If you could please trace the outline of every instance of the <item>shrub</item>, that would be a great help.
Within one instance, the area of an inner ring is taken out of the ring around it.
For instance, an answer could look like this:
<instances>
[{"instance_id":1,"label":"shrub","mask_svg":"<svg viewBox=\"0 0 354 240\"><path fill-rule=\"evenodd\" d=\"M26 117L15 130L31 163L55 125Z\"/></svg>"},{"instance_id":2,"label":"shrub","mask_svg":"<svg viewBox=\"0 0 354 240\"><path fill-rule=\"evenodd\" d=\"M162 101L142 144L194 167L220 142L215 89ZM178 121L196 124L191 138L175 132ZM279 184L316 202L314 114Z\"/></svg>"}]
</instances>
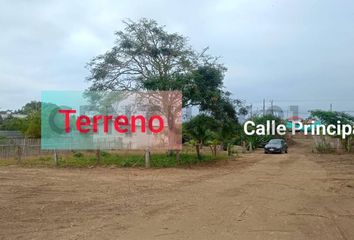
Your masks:
<instances>
[{"instance_id":1,"label":"shrub","mask_svg":"<svg viewBox=\"0 0 354 240\"><path fill-rule=\"evenodd\" d=\"M109 157L112 155L108 152L104 151L101 150L101 156L104 157Z\"/></svg>"},{"instance_id":2,"label":"shrub","mask_svg":"<svg viewBox=\"0 0 354 240\"><path fill-rule=\"evenodd\" d=\"M317 143L315 146L316 151L319 153L330 153L334 152L334 150L331 146L330 143L326 142L321 142L323 143Z\"/></svg>"},{"instance_id":3,"label":"shrub","mask_svg":"<svg viewBox=\"0 0 354 240\"><path fill-rule=\"evenodd\" d=\"M79 152L75 152L77 151L73 152L73 156L76 158L80 158L83 157L83 153Z\"/></svg>"}]
</instances>

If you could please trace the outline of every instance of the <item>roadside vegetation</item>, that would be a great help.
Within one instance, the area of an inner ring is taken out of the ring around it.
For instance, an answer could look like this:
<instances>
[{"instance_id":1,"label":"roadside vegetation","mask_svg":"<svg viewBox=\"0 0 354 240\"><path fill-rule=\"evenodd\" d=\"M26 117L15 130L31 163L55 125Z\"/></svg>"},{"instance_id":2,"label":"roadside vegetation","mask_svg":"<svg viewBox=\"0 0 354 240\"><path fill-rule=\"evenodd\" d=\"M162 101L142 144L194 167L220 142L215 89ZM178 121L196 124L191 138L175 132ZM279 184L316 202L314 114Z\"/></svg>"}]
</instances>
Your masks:
<instances>
[{"instance_id":1,"label":"roadside vegetation","mask_svg":"<svg viewBox=\"0 0 354 240\"><path fill-rule=\"evenodd\" d=\"M23 106L22 108L15 111L9 111L9 116L5 118L0 117L0 130L11 131L18 131L22 132L25 137L32 138L41 138L41 103L37 101L31 101ZM15 117L18 115L22 115L24 117Z\"/></svg>"},{"instance_id":2,"label":"roadside vegetation","mask_svg":"<svg viewBox=\"0 0 354 240\"><path fill-rule=\"evenodd\" d=\"M322 153L332 153L338 151L338 146L334 147L331 143L331 139L338 140L343 150L348 153L353 151L354 139L354 134L347 136L343 139L340 136L340 135L337 129L337 136L321 136L319 141L315 143L315 148L317 152ZM346 113L333 111L313 110L315 111L311 111L311 117L318 118L323 124L328 125L332 124L336 126L339 120L342 124L347 124L354 125L354 117Z\"/></svg>"},{"instance_id":3,"label":"roadside vegetation","mask_svg":"<svg viewBox=\"0 0 354 240\"><path fill-rule=\"evenodd\" d=\"M261 136L257 135L253 135L249 136L245 134L243 130L241 129L239 133L240 137L239 142L244 142L245 146L246 146L247 150L253 150L259 147L262 147L272 139L279 138L286 138L286 136L272 135L263 135ZM265 115L263 116L256 116L250 119L251 120L257 125L259 124L266 125L267 121L271 121L274 120L277 126L278 125L284 123L284 121L280 118L276 116L272 115Z\"/></svg>"},{"instance_id":4,"label":"roadside vegetation","mask_svg":"<svg viewBox=\"0 0 354 240\"><path fill-rule=\"evenodd\" d=\"M70 151L59 154L57 164L53 161L53 155L46 155L38 157L30 157L23 161L18 162L16 158L0 160L0 166L17 165L28 167L82 167L84 168L97 166L108 167L144 167L145 165L144 153L141 151L124 152L112 151L100 151L100 159L98 163L97 156L94 151ZM193 165L212 164L217 162L230 159L226 152L219 152L215 155L210 153L206 147L200 151L203 152L202 156L198 157L191 151L184 151L180 153L177 162L175 154L157 153L153 153L151 157L151 167L159 168L172 167L187 167Z\"/></svg>"}]
</instances>

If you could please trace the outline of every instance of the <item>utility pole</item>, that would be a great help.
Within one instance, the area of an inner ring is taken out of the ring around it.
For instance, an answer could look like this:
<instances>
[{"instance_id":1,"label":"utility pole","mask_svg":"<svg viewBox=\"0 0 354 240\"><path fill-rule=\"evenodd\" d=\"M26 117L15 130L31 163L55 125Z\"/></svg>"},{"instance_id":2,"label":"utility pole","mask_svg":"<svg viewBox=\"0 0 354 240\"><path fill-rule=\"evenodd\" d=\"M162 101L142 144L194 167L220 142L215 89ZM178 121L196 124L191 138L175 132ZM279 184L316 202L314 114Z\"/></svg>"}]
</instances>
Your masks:
<instances>
[{"instance_id":1,"label":"utility pole","mask_svg":"<svg viewBox=\"0 0 354 240\"><path fill-rule=\"evenodd\" d=\"M274 115L273 102L273 100L271 100L271 113L273 117Z\"/></svg>"},{"instance_id":2,"label":"utility pole","mask_svg":"<svg viewBox=\"0 0 354 240\"><path fill-rule=\"evenodd\" d=\"M265 116L265 99L263 99L263 116Z\"/></svg>"},{"instance_id":3,"label":"utility pole","mask_svg":"<svg viewBox=\"0 0 354 240\"><path fill-rule=\"evenodd\" d=\"M330 110L332 113L333 108L332 103L330 105Z\"/></svg>"}]
</instances>

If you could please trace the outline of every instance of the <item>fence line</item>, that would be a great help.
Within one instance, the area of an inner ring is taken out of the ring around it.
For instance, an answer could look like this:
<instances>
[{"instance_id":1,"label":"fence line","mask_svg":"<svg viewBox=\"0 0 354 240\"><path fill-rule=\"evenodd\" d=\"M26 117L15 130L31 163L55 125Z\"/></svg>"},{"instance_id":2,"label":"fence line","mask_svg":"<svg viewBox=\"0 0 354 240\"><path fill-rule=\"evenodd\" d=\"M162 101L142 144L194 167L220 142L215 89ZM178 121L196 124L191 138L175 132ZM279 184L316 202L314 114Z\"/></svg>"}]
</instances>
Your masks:
<instances>
[{"instance_id":1,"label":"fence line","mask_svg":"<svg viewBox=\"0 0 354 240\"><path fill-rule=\"evenodd\" d=\"M0 159L9 159L16 158L19 160L25 159L25 158L29 157L45 155L49 155L53 152L49 150L41 150L41 140L39 139L33 139L23 138L21 139L10 139L2 140L0 143Z\"/></svg>"}]
</instances>

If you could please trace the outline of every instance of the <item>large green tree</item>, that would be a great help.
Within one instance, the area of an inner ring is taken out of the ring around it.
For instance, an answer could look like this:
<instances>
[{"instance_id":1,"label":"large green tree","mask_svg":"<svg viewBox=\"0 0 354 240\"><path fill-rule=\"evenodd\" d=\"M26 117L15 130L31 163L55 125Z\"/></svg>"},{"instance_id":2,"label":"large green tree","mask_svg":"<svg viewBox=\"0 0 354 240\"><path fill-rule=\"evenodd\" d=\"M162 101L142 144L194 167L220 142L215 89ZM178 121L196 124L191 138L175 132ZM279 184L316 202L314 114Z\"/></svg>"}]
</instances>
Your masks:
<instances>
[{"instance_id":1,"label":"large green tree","mask_svg":"<svg viewBox=\"0 0 354 240\"><path fill-rule=\"evenodd\" d=\"M216 58L206 54L206 49L200 52L193 49L189 44L187 38L177 33L170 33L166 31L164 26L160 26L156 21L143 18L136 22L129 20L123 22L125 26L124 30L115 33L116 39L115 44L112 49L103 54L96 57L88 63L88 67L91 73L87 80L91 83L90 90L177 90L182 92L183 96L183 107L190 105L195 105L199 106L200 110L210 112L215 116L220 116L226 112L233 118L236 118L232 103L230 100L229 93L223 91L223 80L226 69L223 65L218 63Z\"/></svg>"},{"instance_id":2,"label":"large green tree","mask_svg":"<svg viewBox=\"0 0 354 240\"><path fill-rule=\"evenodd\" d=\"M163 26L159 26L155 20L142 19L136 22L130 20L124 21L125 29L115 33L116 37L115 46L109 51L93 59L88 65L92 75L87 79L92 82L91 90L137 90L149 88L155 88L157 83L160 90L166 90L179 89L183 80L183 75L190 72L195 66L200 58L187 44L187 39L176 33L170 33L166 32Z\"/></svg>"},{"instance_id":3,"label":"large green tree","mask_svg":"<svg viewBox=\"0 0 354 240\"><path fill-rule=\"evenodd\" d=\"M22 114L29 115L34 112L40 112L41 108L41 102L37 101L32 101L28 103L27 103L20 109L15 112Z\"/></svg>"},{"instance_id":4,"label":"large green tree","mask_svg":"<svg viewBox=\"0 0 354 240\"><path fill-rule=\"evenodd\" d=\"M310 111L312 117L318 118L322 123L328 125L330 124L337 125L337 121L339 121L343 124L350 124L354 123L354 117L346 113L342 112L333 111L313 110L314 111Z\"/></svg>"},{"instance_id":5,"label":"large green tree","mask_svg":"<svg viewBox=\"0 0 354 240\"><path fill-rule=\"evenodd\" d=\"M217 121L212 117L205 114L199 114L187 122L183 124L183 130L184 138L189 140L195 147L197 156L200 160L201 156L201 152L200 150L202 145L207 143L209 141L213 141L218 140L219 136L218 134L220 127Z\"/></svg>"},{"instance_id":6,"label":"large green tree","mask_svg":"<svg viewBox=\"0 0 354 240\"><path fill-rule=\"evenodd\" d=\"M18 110L14 111L14 113L23 114L27 115L23 118L15 117L14 115L10 115L10 116L2 120L0 126L0 130L19 131L23 132L26 137L35 138L40 138L41 134L41 122L40 115L41 103L37 101L31 101L23 106Z\"/></svg>"}]
</instances>

